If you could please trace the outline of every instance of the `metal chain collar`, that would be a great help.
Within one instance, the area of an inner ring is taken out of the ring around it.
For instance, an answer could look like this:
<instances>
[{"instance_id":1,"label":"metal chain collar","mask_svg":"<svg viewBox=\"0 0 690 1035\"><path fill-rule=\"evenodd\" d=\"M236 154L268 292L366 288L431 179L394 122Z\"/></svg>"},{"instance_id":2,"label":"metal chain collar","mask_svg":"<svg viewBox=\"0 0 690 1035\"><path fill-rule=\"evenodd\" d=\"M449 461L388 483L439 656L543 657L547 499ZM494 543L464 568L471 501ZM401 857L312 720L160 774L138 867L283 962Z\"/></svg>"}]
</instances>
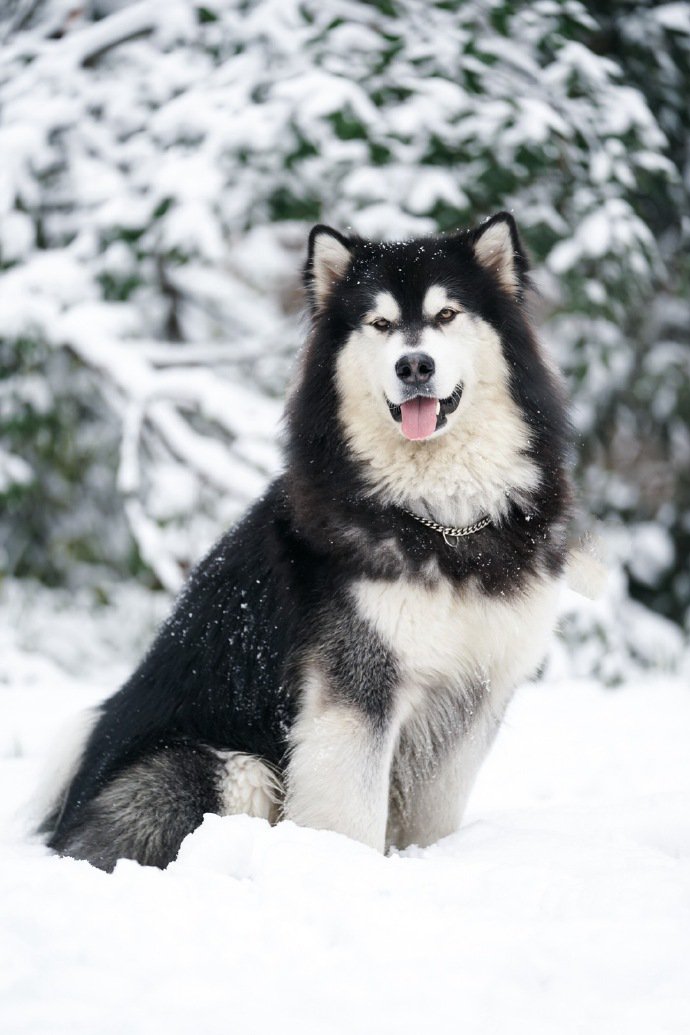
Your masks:
<instances>
[{"instance_id":1,"label":"metal chain collar","mask_svg":"<svg viewBox=\"0 0 690 1035\"><path fill-rule=\"evenodd\" d=\"M444 540L449 547L456 548L460 538L468 536L481 530L491 524L491 517L487 515L474 524L459 528L449 526L445 526L426 518L421 517L414 513L402 507L405 513L424 525L442 534ZM450 542L448 538L457 540L454 542Z\"/></svg>"}]
</instances>

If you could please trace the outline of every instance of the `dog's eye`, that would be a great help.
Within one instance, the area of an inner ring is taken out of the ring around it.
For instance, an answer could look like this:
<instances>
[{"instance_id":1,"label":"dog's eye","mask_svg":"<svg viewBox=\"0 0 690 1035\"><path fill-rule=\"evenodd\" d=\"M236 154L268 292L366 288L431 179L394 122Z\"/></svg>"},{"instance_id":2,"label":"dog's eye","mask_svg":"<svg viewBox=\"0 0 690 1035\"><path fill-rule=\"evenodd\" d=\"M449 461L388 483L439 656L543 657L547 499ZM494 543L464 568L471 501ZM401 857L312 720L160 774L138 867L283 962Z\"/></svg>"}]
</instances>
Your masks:
<instances>
[{"instance_id":1,"label":"dog's eye","mask_svg":"<svg viewBox=\"0 0 690 1035\"><path fill-rule=\"evenodd\" d=\"M384 318L378 318L372 321L370 325L380 332L385 332L389 330L391 326L391 321Z\"/></svg>"},{"instance_id":2,"label":"dog's eye","mask_svg":"<svg viewBox=\"0 0 690 1035\"><path fill-rule=\"evenodd\" d=\"M436 321L440 323L449 323L456 317L457 311L449 307L445 307L436 314Z\"/></svg>"}]
</instances>

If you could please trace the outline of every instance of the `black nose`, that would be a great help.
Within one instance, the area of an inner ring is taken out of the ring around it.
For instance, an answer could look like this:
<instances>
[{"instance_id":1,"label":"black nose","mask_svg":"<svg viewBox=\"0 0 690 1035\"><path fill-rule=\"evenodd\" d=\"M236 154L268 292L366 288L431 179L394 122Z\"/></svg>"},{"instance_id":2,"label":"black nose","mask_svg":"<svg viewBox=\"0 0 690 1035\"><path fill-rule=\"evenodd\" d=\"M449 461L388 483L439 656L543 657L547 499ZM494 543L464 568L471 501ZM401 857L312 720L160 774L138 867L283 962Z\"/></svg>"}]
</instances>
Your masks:
<instances>
[{"instance_id":1,"label":"black nose","mask_svg":"<svg viewBox=\"0 0 690 1035\"><path fill-rule=\"evenodd\" d=\"M406 384L424 384L429 381L435 371L434 360L426 354L419 352L414 352L399 358L395 366L396 375Z\"/></svg>"}]
</instances>

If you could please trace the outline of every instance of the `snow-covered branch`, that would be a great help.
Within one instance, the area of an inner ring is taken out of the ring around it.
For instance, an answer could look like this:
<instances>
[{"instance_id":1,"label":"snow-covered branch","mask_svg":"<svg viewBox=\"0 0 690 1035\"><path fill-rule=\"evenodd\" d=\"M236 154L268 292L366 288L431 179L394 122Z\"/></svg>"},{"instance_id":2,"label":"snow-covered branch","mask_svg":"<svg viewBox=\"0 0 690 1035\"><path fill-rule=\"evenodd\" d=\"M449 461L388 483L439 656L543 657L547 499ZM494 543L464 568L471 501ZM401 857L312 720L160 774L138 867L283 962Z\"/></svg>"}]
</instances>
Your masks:
<instances>
[{"instance_id":1,"label":"snow-covered branch","mask_svg":"<svg viewBox=\"0 0 690 1035\"><path fill-rule=\"evenodd\" d=\"M469 224L498 208L512 208L532 254L548 324L544 331L569 379L586 459L582 473L584 506L627 527L657 523L669 549L656 559L687 550L685 514L690 507L689 405L675 356L690 344L675 302L688 296L687 230L677 214L688 208L687 161L690 3L638 6L622 15L614 5L482 3L369 3L364 0L229 0L198 5L184 0L105 0L94 6L49 0L43 6L16 5L0 55L0 347L12 390L0 392L3 476L16 509L0 523L20 554L53 573L49 523L31 495L38 483L53 486L77 527L74 552L127 571L127 521L145 565L170 587L278 464L276 428L289 367L302 338L300 273L309 223L319 219L366 234L397 237ZM653 560L650 536L620 557L635 593L679 617L690 602L690 585ZM73 559L66 553L58 566L66 578ZM106 549L100 545L104 529L115 530Z\"/></svg>"}]
</instances>

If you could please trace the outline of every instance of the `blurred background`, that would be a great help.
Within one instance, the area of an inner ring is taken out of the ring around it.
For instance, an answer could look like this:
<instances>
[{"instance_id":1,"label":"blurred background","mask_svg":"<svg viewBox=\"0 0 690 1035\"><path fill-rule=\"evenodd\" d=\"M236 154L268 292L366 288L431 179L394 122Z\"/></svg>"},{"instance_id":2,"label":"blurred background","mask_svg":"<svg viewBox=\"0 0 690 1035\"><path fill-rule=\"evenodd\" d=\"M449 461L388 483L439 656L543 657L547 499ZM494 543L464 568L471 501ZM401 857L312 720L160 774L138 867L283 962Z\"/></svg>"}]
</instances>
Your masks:
<instances>
[{"instance_id":1,"label":"blurred background","mask_svg":"<svg viewBox=\"0 0 690 1035\"><path fill-rule=\"evenodd\" d=\"M616 685L634 668L682 668L690 625L690 104L690 3L470 0L2 0L0 17L0 642L5 680L37 656L77 669L140 649L188 571L280 466L278 435L285 383L305 329L300 273L309 226L319 220L366 235L396 238L469 225L502 208L513 211L534 261L542 333L568 378L578 439L579 532L593 530L602 543L610 578L600 601L566 597L554 666Z\"/></svg>"}]
</instances>

